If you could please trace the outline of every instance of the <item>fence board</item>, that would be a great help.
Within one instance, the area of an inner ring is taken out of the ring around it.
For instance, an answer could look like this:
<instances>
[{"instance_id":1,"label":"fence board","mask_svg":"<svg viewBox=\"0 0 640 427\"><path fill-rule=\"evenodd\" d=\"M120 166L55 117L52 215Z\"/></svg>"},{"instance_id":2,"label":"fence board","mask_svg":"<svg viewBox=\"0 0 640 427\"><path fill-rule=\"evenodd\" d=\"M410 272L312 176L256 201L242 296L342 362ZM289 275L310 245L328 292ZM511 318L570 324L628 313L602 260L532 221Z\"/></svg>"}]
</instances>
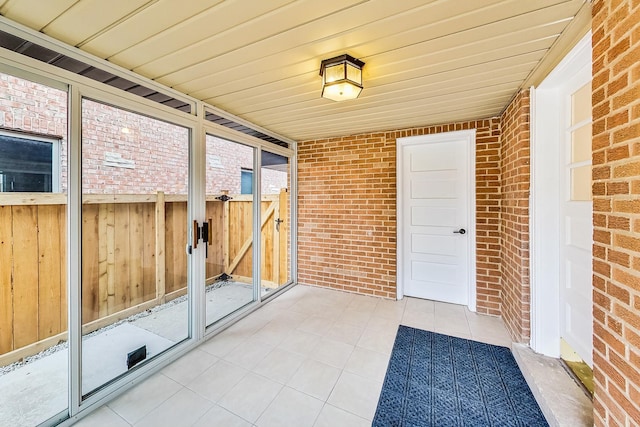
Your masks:
<instances>
[{"instance_id":1,"label":"fence board","mask_svg":"<svg viewBox=\"0 0 640 427\"><path fill-rule=\"evenodd\" d=\"M13 255L12 245L13 237L12 229L13 214L11 206L0 206L0 261L0 296L0 354L13 350L13 312L12 277Z\"/></svg>"},{"instance_id":2,"label":"fence board","mask_svg":"<svg viewBox=\"0 0 640 427\"><path fill-rule=\"evenodd\" d=\"M126 195L117 199L108 195L84 200L82 214L82 324L102 325L109 319L119 318L133 307L140 308L164 302L164 294L169 299L186 293L187 259L185 252L188 225L186 196L181 195L165 197L161 192L156 195ZM47 337L58 336L66 330L67 319L66 222L66 204L54 204L52 200L66 201L66 196L44 197L41 203L36 195L15 198L13 206L0 206L0 256L9 262L0 262L0 354L42 347L33 343L48 342ZM206 218L212 218L213 238L207 261L207 278L216 277L245 247L247 252L232 263L238 265L233 274L240 280L252 276L252 250L253 203L251 196L242 196L228 202L207 199ZM277 212L280 197L267 196L261 203L263 225L262 236L264 253L261 258L263 284L277 282L275 263L284 251L275 232L275 218L289 214Z\"/></svg>"},{"instance_id":3,"label":"fence board","mask_svg":"<svg viewBox=\"0 0 640 427\"><path fill-rule=\"evenodd\" d=\"M102 228L103 225L102 216L106 217L107 205L91 205L89 206L83 206L82 213L83 224L82 225L82 323L85 324L104 315L100 311L101 300L106 302L106 280L107 276L106 263L106 249L103 255L102 242L98 237L102 231L106 231L106 227ZM101 293L104 289L105 292L103 300ZM105 282L104 286L100 285Z\"/></svg>"},{"instance_id":4,"label":"fence board","mask_svg":"<svg viewBox=\"0 0 640 427\"><path fill-rule=\"evenodd\" d=\"M229 202L211 201L206 202L206 218L211 220L212 234L212 241L210 242L206 264L206 275L207 279L214 277L224 272L224 258L223 254L224 250L223 246L224 226L224 204Z\"/></svg>"},{"instance_id":5,"label":"fence board","mask_svg":"<svg viewBox=\"0 0 640 427\"><path fill-rule=\"evenodd\" d=\"M155 217L155 204L143 204L143 236L144 234L142 267L143 271L143 301L148 301L156 297L156 293L156 240Z\"/></svg>"},{"instance_id":6,"label":"fence board","mask_svg":"<svg viewBox=\"0 0 640 427\"><path fill-rule=\"evenodd\" d=\"M62 285L60 268L62 249L60 245L60 223L59 218L61 205L42 205L37 207L38 213L38 274L41 279L38 291L38 336L39 340L61 333L60 316L60 294Z\"/></svg>"},{"instance_id":7,"label":"fence board","mask_svg":"<svg viewBox=\"0 0 640 427\"><path fill-rule=\"evenodd\" d=\"M144 278L144 252L145 248L144 243L144 213L143 204L138 203L129 205L129 277L130 297L129 306L137 305L143 302L144 286L143 282Z\"/></svg>"},{"instance_id":8,"label":"fence board","mask_svg":"<svg viewBox=\"0 0 640 427\"><path fill-rule=\"evenodd\" d=\"M101 223L101 227L104 227L104 235L101 228L101 234L97 237L101 242L101 248L105 251L106 257L106 304L101 303L101 313L100 317L113 313L116 305L116 286L115 282L116 278L115 249L115 204L106 204L106 217L100 217Z\"/></svg>"},{"instance_id":9,"label":"fence board","mask_svg":"<svg viewBox=\"0 0 640 427\"><path fill-rule=\"evenodd\" d=\"M66 204L60 206L60 215L58 215L60 235L60 275L61 279L60 306L60 319L61 331L67 331L67 262L68 256L66 248L67 248L67 229Z\"/></svg>"},{"instance_id":10,"label":"fence board","mask_svg":"<svg viewBox=\"0 0 640 427\"><path fill-rule=\"evenodd\" d=\"M168 263L166 261L166 294L182 289L186 286L187 269L187 265L185 249L187 241L187 208L186 203L175 202L173 203L166 203L166 249Z\"/></svg>"},{"instance_id":11,"label":"fence board","mask_svg":"<svg viewBox=\"0 0 640 427\"><path fill-rule=\"evenodd\" d=\"M131 292L130 281L131 252L130 254L130 218L129 213L131 206L117 204L115 207L115 239L113 243L115 250L115 268L114 287L115 305L109 308L109 314L122 310L130 306Z\"/></svg>"},{"instance_id":12,"label":"fence board","mask_svg":"<svg viewBox=\"0 0 640 427\"><path fill-rule=\"evenodd\" d=\"M14 300L14 346L18 348L32 343L38 340L38 266L37 237L36 233L37 227L37 206L15 206L13 221L13 251L14 259L13 278Z\"/></svg>"}]
</instances>

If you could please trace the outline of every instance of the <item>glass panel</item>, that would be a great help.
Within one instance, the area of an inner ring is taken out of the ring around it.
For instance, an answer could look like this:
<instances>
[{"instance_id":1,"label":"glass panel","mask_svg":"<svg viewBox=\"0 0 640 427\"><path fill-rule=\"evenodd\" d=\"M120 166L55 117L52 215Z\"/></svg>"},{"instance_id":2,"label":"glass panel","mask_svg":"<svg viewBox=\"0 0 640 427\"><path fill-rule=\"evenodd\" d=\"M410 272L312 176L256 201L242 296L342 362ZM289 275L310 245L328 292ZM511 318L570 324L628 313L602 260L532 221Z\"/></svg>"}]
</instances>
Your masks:
<instances>
[{"instance_id":1,"label":"glass panel","mask_svg":"<svg viewBox=\"0 0 640 427\"><path fill-rule=\"evenodd\" d=\"M591 165L587 165L571 169L571 200L576 201L587 201L591 200L592 189L591 188Z\"/></svg>"},{"instance_id":2,"label":"glass panel","mask_svg":"<svg viewBox=\"0 0 640 427\"><path fill-rule=\"evenodd\" d=\"M350 80L355 82L359 84L362 84L362 79L361 77L362 73L361 69L358 68L348 64L347 67L347 78Z\"/></svg>"},{"instance_id":3,"label":"glass panel","mask_svg":"<svg viewBox=\"0 0 640 427\"><path fill-rule=\"evenodd\" d=\"M288 283L290 279L290 202L290 196L289 187L290 177L289 158L263 151L261 156L262 160L261 174L262 182L262 220L263 226L261 235L262 239L261 281L263 295L270 291Z\"/></svg>"},{"instance_id":4,"label":"glass panel","mask_svg":"<svg viewBox=\"0 0 640 427\"><path fill-rule=\"evenodd\" d=\"M340 63L333 66L327 67L324 72L325 80L326 83L330 83L335 81L340 80L345 78L345 67L344 63Z\"/></svg>"},{"instance_id":5,"label":"glass panel","mask_svg":"<svg viewBox=\"0 0 640 427\"><path fill-rule=\"evenodd\" d=\"M572 126L590 118L592 113L591 112L591 82L589 82L573 94L571 97L572 119L571 124Z\"/></svg>"},{"instance_id":6,"label":"glass panel","mask_svg":"<svg viewBox=\"0 0 640 427\"><path fill-rule=\"evenodd\" d=\"M67 290L66 258L67 170L67 92L5 74L0 74L0 117L4 118L2 125L5 130L0 138L0 182L4 190L12 194L0 194L0 426L37 425L66 410L68 403ZM38 192L55 191L59 194L30 194L26 196L16 193L21 191Z\"/></svg>"},{"instance_id":7,"label":"glass panel","mask_svg":"<svg viewBox=\"0 0 640 427\"><path fill-rule=\"evenodd\" d=\"M206 263L206 323L210 325L250 303L255 301L256 297L253 286L253 195L245 193L253 188L253 176L254 148L210 135L206 135L207 160L206 169L206 218L210 220L213 238L209 245Z\"/></svg>"},{"instance_id":8,"label":"glass panel","mask_svg":"<svg viewBox=\"0 0 640 427\"><path fill-rule=\"evenodd\" d=\"M576 162L591 161L592 153L592 143L591 122L572 131L571 136L572 158L572 162Z\"/></svg>"},{"instance_id":9,"label":"glass panel","mask_svg":"<svg viewBox=\"0 0 640 427\"><path fill-rule=\"evenodd\" d=\"M82 318L83 330L82 353L82 391L84 396L125 373L143 360L148 360L188 337L187 260L185 249L187 238L187 217L189 129L90 100L84 99L82 103Z\"/></svg>"}]
</instances>

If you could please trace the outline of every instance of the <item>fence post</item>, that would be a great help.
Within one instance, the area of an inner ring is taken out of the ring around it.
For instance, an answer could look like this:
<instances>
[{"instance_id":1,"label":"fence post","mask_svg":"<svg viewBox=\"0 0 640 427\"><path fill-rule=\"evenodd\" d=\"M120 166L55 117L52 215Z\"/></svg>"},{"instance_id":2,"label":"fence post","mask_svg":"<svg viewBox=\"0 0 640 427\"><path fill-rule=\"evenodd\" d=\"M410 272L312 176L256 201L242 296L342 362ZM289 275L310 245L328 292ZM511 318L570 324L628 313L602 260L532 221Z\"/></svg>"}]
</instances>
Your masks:
<instances>
[{"instance_id":1,"label":"fence post","mask_svg":"<svg viewBox=\"0 0 640 427\"><path fill-rule=\"evenodd\" d=\"M155 210L156 243L155 247L156 267L156 298L159 303L165 303L165 288L166 285L165 270L165 193L158 190L157 195Z\"/></svg>"}]
</instances>

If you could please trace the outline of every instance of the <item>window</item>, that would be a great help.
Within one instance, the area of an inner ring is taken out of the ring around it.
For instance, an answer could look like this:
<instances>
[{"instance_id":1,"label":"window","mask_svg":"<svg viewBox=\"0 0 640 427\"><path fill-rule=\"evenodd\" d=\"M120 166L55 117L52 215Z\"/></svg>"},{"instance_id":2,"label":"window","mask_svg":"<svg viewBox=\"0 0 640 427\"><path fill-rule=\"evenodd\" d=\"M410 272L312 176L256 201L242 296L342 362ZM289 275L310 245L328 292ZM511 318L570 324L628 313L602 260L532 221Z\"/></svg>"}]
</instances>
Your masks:
<instances>
[{"instance_id":1,"label":"window","mask_svg":"<svg viewBox=\"0 0 640 427\"><path fill-rule=\"evenodd\" d=\"M0 192L60 192L58 167L59 161L59 151L60 139L6 132L0 132Z\"/></svg>"},{"instance_id":2,"label":"window","mask_svg":"<svg viewBox=\"0 0 640 427\"><path fill-rule=\"evenodd\" d=\"M241 194L253 194L253 171L248 169L241 169Z\"/></svg>"}]
</instances>

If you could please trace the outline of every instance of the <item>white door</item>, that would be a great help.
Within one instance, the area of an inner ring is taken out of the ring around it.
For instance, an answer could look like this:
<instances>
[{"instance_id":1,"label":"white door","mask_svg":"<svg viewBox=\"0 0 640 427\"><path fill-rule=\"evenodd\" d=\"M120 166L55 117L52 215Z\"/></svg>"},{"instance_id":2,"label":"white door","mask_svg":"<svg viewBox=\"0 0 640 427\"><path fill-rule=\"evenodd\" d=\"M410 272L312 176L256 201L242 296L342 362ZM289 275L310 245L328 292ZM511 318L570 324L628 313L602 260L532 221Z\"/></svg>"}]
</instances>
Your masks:
<instances>
[{"instance_id":1,"label":"white door","mask_svg":"<svg viewBox=\"0 0 640 427\"><path fill-rule=\"evenodd\" d=\"M591 363L592 336L591 273L592 207L590 173L591 166L590 123L591 102L589 84L592 74L591 35L590 31L583 38L532 93L531 126L531 211L530 224L532 347L535 351L553 357L560 357L561 339L565 340L586 362Z\"/></svg>"},{"instance_id":2,"label":"white door","mask_svg":"<svg viewBox=\"0 0 640 427\"><path fill-rule=\"evenodd\" d=\"M475 131L463 131L398 139L398 145L399 247L398 276L404 295L465 305L470 302L470 261L474 230L473 218L471 214L470 179L475 168L469 159L475 139Z\"/></svg>"},{"instance_id":3,"label":"white door","mask_svg":"<svg viewBox=\"0 0 640 427\"><path fill-rule=\"evenodd\" d=\"M564 94L565 110L564 119L564 144L561 156L561 170L560 231L560 335L587 364L592 365L592 229L591 145L591 82L587 81L575 80L568 82Z\"/></svg>"}]
</instances>

